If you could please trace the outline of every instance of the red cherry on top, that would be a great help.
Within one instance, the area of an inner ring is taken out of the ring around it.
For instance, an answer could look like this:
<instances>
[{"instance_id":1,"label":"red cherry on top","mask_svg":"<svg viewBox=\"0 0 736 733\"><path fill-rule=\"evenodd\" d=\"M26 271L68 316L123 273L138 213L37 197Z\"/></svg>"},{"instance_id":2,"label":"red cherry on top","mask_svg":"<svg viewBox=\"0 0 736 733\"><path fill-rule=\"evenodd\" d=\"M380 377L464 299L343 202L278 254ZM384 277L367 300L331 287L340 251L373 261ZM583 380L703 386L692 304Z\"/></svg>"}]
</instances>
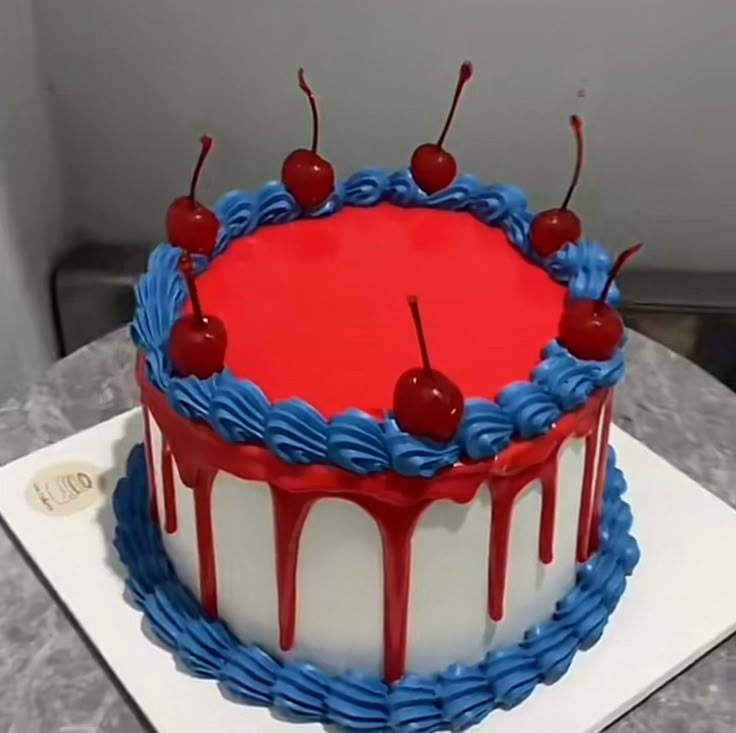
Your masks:
<instances>
[{"instance_id":1,"label":"red cherry on top","mask_svg":"<svg viewBox=\"0 0 736 733\"><path fill-rule=\"evenodd\" d=\"M215 249L219 227L219 223L215 213L195 199L196 189L203 165L212 148L213 139L204 135L201 139L201 150L192 175L189 194L175 199L168 208L166 216L166 226L168 241L173 245L180 247L190 254L210 255Z\"/></svg>"},{"instance_id":2,"label":"red cherry on top","mask_svg":"<svg viewBox=\"0 0 736 733\"><path fill-rule=\"evenodd\" d=\"M182 257L181 269L187 283L192 307L192 313L181 318L175 323L170 339L169 350L175 372L180 376L194 376L204 379L223 370L227 339L226 331L223 323L217 317L203 314L193 274L193 264L189 253Z\"/></svg>"},{"instance_id":3,"label":"red cherry on top","mask_svg":"<svg viewBox=\"0 0 736 733\"><path fill-rule=\"evenodd\" d=\"M459 76L450 110L437 143L425 143L416 148L411 159L410 170L414 179L421 189L431 195L449 186L457 175L457 165L454 157L442 147L454 116L462 90L472 76L473 69L471 62L466 61L461 65Z\"/></svg>"},{"instance_id":4,"label":"red cherry on top","mask_svg":"<svg viewBox=\"0 0 736 733\"><path fill-rule=\"evenodd\" d=\"M556 252L568 243L576 243L582 235L582 223L578 216L567 208L577 185L582 171L584 152L583 121L578 115L572 115L570 121L576 140L576 159L573 177L563 202L560 208L543 211L536 216L531 227L531 242L536 253L542 257L548 257Z\"/></svg>"},{"instance_id":5,"label":"red cherry on top","mask_svg":"<svg viewBox=\"0 0 736 733\"><path fill-rule=\"evenodd\" d=\"M566 304L560 324L559 341L572 354L580 359L603 361L611 358L621 343L624 335L624 324L618 312L606 302L613 281L626 262L640 251L644 244L640 243L625 250L618 256L610 272L600 297L596 300L585 300L571 301Z\"/></svg>"},{"instance_id":6,"label":"red cherry on top","mask_svg":"<svg viewBox=\"0 0 736 733\"><path fill-rule=\"evenodd\" d=\"M311 149L295 149L284 161L281 174L283 183L302 209L306 211L318 208L330 198L335 188L335 172L333 166L317 153L319 138L319 116L315 96L304 75L304 70L300 68L298 72L299 87L306 95L310 103L313 127Z\"/></svg>"},{"instance_id":7,"label":"red cherry on top","mask_svg":"<svg viewBox=\"0 0 736 733\"><path fill-rule=\"evenodd\" d=\"M393 400L393 411L395 420L402 430L414 436L427 438L439 442L449 442L457 434L464 412L464 399L460 388L445 375L431 366L418 303L416 296L410 296L408 300L415 326L423 362L422 367L407 370L399 378L395 386Z\"/></svg>"}]
</instances>

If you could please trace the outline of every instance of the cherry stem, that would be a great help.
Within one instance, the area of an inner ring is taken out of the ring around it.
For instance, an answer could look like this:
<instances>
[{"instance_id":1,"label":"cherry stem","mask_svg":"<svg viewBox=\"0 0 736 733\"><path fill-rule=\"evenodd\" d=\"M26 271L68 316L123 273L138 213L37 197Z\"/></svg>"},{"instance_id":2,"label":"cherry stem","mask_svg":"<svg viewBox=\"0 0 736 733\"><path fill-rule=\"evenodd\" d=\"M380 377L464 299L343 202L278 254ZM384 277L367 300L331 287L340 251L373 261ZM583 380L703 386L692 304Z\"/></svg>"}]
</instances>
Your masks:
<instances>
[{"instance_id":1,"label":"cherry stem","mask_svg":"<svg viewBox=\"0 0 736 733\"><path fill-rule=\"evenodd\" d=\"M189 197L192 206L193 208L196 202L195 195L201 172L204 164L213 146L213 141L211 137L205 135L201 137L201 150L192 175L190 186Z\"/></svg>"},{"instance_id":2,"label":"cherry stem","mask_svg":"<svg viewBox=\"0 0 736 733\"><path fill-rule=\"evenodd\" d=\"M566 210L579 181L580 176L582 171L584 155L584 147L583 124L582 118L573 114L570 118L570 123L574 133L576 142L576 158L573 176L565 197L562 204L561 209Z\"/></svg>"},{"instance_id":3,"label":"cherry stem","mask_svg":"<svg viewBox=\"0 0 736 733\"><path fill-rule=\"evenodd\" d=\"M437 143L437 147L442 147L455 113L462 90L472 76L473 68L470 61L464 61L460 68L459 77L456 86L452 103L443 128Z\"/></svg>"},{"instance_id":4,"label":"cherry stem","mask_svg":"<svg viewBox=\"0 0 736 733\"><path fill-rule=\"evenodd\" d=\"M192 307L193 314L195 319L200 325L204 325L204 318L194 276L194 263L189 253L185 253L182 257L180 268L184 276L190 296L190 300Z\"/></svg>"},{"instance_id":5,"label":"cherry stem","mask_svg":"<svg viewBox=\"0 0 736 733\"><path fill-rule=\"evenodd\" d=\"M626 249L620 253L615 261L613 266L610 271L601 294L597 302L603 305L607 300L611 288L616 277L627 261L636 255L643 247L644 243L639 243Z\"/></svg>"},{"instance_id":6,"label":"cherry stem","mask_svg":"<svg viewBox=\"0 0 736 733\"><path fill-rule=\"evenodd\" d=\"M319 136L319 115L315 95L306 80L303 67L298 70L298 80L300 89L305 93L308 98L311 110L312 118L312 135L311 152L316 153L318 148Z\"/></svg>"},{"instance_id":7,"label":"cherry stem","mask_svg":"<svg viewBox=\"0 0 736 733\"><path fill-rule=\"evenodd\" d=\"M417 296L412 295L408 297L408 301L415 327L419 344L422 360L423 369L426 371L431 371L431 367L429 355L420 312L418 300Z\"/></svg>"}]
</instances>

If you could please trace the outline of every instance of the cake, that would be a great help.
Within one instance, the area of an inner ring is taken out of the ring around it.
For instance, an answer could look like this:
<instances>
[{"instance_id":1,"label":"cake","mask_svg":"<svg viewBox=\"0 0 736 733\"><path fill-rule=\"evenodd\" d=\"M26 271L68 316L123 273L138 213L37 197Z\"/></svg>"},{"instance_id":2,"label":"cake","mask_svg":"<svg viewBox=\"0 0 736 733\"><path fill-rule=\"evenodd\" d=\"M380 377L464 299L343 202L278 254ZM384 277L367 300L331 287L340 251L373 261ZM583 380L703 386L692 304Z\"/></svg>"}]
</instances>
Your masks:
<instances>
[{"instance_id":1,"label":"cake","mask_svg":"<svg viewBox=\"0 0 736 733\"><path fill-rule=\"evenodd\" d=\"M616 312L615 274L634 248L613 261L601 246L582 237L580 222L567 207L574 185L561 208L533 215L519 187L483 183L457 171L443 139L471 67L463 65L450 116L438 143L418 147L410 167L393 173L367 168L336 184L333 168L317 152L317 105L300 71L300 84L311 100L316 129L313 146L289 155L280 182L267 184L256 193L230 192L211 211L195 200L194 185L211 143L205 138L189 196L175 201L167 218L168 241L155 249L139 286L132 334L139 351L137 367L145 434L115 492L116 547L129 572L128 589L154 632L193 674L217 680L230 697L269 707L290 720L327 722L352 731L463 731L496 709L519 705L540 682L551 684L567 671L575 654L598 641L639 558L623 477L608 442L614 387L624 375L623 328ZM577 181L582 155L582 124L572 118L578 142Z\"/></svg>"}]
</instances>

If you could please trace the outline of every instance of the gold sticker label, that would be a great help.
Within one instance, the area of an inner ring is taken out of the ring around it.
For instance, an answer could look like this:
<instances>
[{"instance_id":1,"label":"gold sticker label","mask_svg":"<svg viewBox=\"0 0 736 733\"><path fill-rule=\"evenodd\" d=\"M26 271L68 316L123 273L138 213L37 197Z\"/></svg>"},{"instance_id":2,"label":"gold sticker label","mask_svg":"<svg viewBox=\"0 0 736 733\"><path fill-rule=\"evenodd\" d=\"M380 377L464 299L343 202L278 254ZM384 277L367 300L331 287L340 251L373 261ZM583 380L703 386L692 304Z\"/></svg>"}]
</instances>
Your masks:
<instances>
[{"instance_id":1,"label":"gold sticker label","mask_svg":"<svg viewBox=\"0 0 736 733\"><path fill-rule=\"evenodd\" d=\"M72 515L100 502L104 498L105 482L102 469L92 464L81 462L65 462L51 465L37 472L27 487L26 496L31 507L43 514L62 517Z\"/></svg>"}]
</instances>

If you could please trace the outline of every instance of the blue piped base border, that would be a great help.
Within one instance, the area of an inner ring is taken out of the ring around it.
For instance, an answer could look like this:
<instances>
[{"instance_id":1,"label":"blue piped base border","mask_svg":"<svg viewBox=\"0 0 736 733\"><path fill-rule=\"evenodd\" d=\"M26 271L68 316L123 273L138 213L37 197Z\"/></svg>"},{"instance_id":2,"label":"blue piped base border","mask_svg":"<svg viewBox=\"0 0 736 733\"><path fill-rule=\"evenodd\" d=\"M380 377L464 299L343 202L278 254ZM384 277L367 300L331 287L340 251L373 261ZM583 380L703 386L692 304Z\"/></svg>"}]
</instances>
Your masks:
<instances>
[{"instance_id":1,"label":"blue piped base border","mask_svg":"<svg viewBox=\"0 0 736 733\"><path fill-rule=\"evenodd\" d=\"M496 708L510 709L524 701L539 683L552 684L567 671L576 652L596 644L626 588L626 580L640 559L639 548L630 531L634 519L629 506L622 497L627 488L622 472L615 467L615 453L611 447L602 522L601 548L597 555L579 569L576 587L560 601L551 621L528 630L520 645L490 654L476 665L454 665L432 676L409 675L391 686L372 676L352 671L331 676L312 664L280 661L258 646L242 644L222 622L207 620L198 601L177 577L163 547L160 528L152 522L144 449L138 444L129 455L126 474L114 491L113 504L117 522L114 544L130 575L126 583L136 606L142 610L153 632L193 675L215 680L232 696L247 703L271 707L292 721L330 723L354 733L433 733L440 730L463 731L480 721Z\"/></svg>"}]
</instances>

